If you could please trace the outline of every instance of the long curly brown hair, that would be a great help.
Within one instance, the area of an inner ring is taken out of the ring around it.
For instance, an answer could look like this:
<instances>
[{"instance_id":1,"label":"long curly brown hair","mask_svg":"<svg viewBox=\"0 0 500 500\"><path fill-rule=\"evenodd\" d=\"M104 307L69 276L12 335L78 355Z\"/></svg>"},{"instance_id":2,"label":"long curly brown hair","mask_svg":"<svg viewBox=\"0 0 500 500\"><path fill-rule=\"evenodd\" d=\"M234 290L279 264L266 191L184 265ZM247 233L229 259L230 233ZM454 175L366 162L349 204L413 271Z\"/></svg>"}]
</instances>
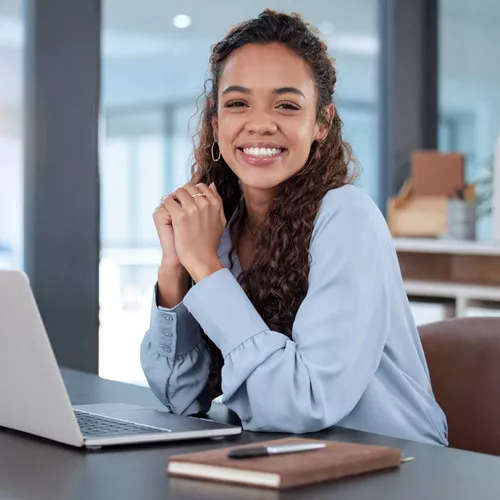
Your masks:
<instances>
[{"instance_id":1,"label":"long curly brown hair","mask_svg":"<svg viewBox=\"0 0 500 500\"><path fill-rule=\"evenodd\" d=\"M233 245L232 253L243 229L246 212L238 179L222 157L215 163L211 154L214 137L212 119L218 108L218 86L225 62L235 50L247 44L259 44L280 43L302 58L307 64L316 87L317 101L317 120L328 127L327 137L320 143L313 142L308 160L302 169L286 181L270 205L264 225L260 228L252 261L249 267L239 275L238 280L252 303L270 329L291 336L293 322L298 309L308 290L309 258L309 247L315 220L323 198L328 191L352 182L353 174L349 169L352 158L351 148L342 138L342 122L336 112L333 118L325 111L332 102L336 80L336 73L333 59L328 56L326 46L319 38L316 31L297 14L288 15L265 9L259 16L232 28L224 39L212 47L210 62L210 77L206 80L204 93L199 97L205 100L200 111L198 132L196 136L192 177L194 182L215 183L223 201L226 219L235 221L231 225ZM212 353L212 365L209 380L213 398L221 394L221 370L223 363L221 353L209 338L202 333Z\"/></svg>"}]
</instances>

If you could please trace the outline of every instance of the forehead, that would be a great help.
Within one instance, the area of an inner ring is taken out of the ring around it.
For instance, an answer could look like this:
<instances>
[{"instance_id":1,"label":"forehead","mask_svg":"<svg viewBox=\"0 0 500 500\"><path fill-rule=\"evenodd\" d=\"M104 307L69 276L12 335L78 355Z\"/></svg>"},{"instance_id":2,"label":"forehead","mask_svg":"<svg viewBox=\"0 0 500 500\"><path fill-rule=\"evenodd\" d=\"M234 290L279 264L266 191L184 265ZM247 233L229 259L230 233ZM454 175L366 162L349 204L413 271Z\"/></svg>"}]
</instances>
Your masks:
<instances>
[{"instance_id":1,"label":"forehead","mask_svg":"<svg viewBox=\"0 0 500 500\"><path fill-rule=\"evenodd\" d=\"M234 85L242 86L254 91L271 91L278 88L289 87L295 87L302 91L307 98L315 96L315 86L307 64L297 55L283 45L272 43L274 44L248 44L233 52L228 58L223 69L219 84L219 93L223 92L225 88Z\"/></svg>"}]
</instances>

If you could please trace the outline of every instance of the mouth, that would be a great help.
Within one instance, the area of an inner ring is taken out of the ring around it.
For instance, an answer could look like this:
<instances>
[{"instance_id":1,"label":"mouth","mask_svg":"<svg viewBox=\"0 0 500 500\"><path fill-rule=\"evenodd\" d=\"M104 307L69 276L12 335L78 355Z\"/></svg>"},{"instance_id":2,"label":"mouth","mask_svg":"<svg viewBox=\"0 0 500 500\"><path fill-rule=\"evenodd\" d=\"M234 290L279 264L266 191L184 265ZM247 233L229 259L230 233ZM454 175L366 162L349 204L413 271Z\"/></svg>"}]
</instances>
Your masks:
<instances>
[{"instance_id":1,"label":"mouth","mask_svg":"<svg viewBox=\"0 0 500 500\"><path fill-rule=\"evenodd\" d=\"M258 167L268 166L280 161L286 155L287 149L280 145L275 143L248 143L237 147L240 156L247 164Z\"/></svg>"}]
</instances>

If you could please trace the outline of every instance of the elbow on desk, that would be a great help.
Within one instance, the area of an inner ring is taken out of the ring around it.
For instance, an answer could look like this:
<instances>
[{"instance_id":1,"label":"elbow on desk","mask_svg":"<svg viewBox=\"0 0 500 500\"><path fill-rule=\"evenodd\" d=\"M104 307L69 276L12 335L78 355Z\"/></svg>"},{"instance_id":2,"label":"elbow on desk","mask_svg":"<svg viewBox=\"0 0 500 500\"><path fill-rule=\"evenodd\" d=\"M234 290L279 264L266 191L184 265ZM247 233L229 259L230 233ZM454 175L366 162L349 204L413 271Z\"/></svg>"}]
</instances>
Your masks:
<instances>
[{"instance_id":1,"label":"elbow on desk","mask_svg":"<svg viewBox=\"0 0 500 500\"><path fill-rule=\"evenodd\" d=\"M327 412L327 411L307 413L303 411L298 411L291 409L288 414L274 414L274 412L258 415L253 412L251 416L247 421L242 420L242 426L244 430L259 432L273 432L297 434L302 434L321 431L337 424L340 419L338 416Z\"/></svg>"},{"instance_id":2,"label":"elbow on desk","mask_svg":"<svg viewBox=\"0 0 500 500\"><path fill-rule=\"evenodd\" d=\"M243 429L247 431L260 432L270 432L296 434L303 434L322 431L323 430L333 426L337 422L331 422L326 420L322 421L294 422L281 422L277 421L272 423L262 423L254 422L253 419L247 422L242 422Z\"/></svg>"},{"instance_id":3,"label":"elbow on desk","mask_svg":"<svg viewBox=\"0 0 500 500\"><path fill-rule=\"evenodd\" d=\"M332 399L331 395L325 393L322 387L315 391L282 391L263 398L261 393L257 394L240 392L232 395L232 397L223 396L223 403L238 415L244 430L259 432L273 432L297 434L302 434L321 431L336 425L351 411L349 401L339 403Z\"/></svg>"}]
</instances>

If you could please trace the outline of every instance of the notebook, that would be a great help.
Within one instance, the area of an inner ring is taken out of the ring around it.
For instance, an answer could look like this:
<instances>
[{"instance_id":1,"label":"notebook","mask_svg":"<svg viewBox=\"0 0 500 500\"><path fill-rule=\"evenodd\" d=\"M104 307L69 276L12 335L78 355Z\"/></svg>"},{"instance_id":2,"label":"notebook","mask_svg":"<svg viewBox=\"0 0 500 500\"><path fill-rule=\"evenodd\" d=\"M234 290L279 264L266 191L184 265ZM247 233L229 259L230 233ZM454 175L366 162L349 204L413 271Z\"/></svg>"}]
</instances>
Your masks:
<instances>
[{"instance_id":1,"label":"notebook","mask_svg":"<svg viewBox=\"0 0 500 500\"><path fill-rule=\"evenodd\" d=\"M172 476L233 483L275 489L284 489L341 478L398 466L402 461L401 451L390 447L357 444L292 437L193 453L173 455L168 460L167 473ZM278 446L303 443L325 443L325 448L297 453L241 459L232 459L227 456L229 450L259 446Z\"/></svg>"}]
</instances>

